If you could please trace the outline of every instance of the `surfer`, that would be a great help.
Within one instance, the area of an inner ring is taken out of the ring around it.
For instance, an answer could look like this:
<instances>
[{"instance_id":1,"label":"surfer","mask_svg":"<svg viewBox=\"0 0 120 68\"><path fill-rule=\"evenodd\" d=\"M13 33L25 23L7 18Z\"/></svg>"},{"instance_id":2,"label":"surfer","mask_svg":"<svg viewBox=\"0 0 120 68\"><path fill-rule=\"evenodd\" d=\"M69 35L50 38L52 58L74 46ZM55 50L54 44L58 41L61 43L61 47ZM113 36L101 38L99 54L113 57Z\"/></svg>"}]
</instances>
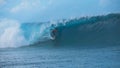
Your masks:
<instances>
[{"instance_id":1,"label":"surfer","mask_svg":"<svg viewBox=\"0 0 120 68\"><path fill-rule=\"evenodd\" d=\"M51 35L53 39L55 39L57 35L57 29L53 29L51 32Z\"/></svg>"}]
</instances>

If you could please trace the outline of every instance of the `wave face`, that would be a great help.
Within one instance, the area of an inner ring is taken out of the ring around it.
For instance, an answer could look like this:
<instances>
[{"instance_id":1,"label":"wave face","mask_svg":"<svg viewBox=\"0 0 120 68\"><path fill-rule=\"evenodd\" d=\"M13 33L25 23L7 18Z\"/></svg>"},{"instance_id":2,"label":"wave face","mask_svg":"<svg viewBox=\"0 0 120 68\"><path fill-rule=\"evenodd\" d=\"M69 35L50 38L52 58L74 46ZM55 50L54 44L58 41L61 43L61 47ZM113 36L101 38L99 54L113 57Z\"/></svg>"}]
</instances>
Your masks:
<instances>
[{"instance_id":1,"label":"wave face","mask_svg":"<svg viewBox=\"0 0 120 68\"><path fill-rule=\"evenodd\" d=\"M36 43L40 44L41 42L48 43L49 43L48 40L52 41L50 42L52 43L56 43L56 45L60 45L58 44L65 45L72 45L70 44L76 45L89 44L87 45L94 44L120 44L120 14L111 14L102 16L86 17L78 18L67 20L65 20L59 21L53 24L53 22L41 23L18 23L17 21L9 20L1 20L0 23L0 48L13 47L27 46L32 44L34 45ZM55 39L53 40L52 38L53 30L57 30L56 31L54 34Z\"/></svg>"},{"instance_id":2,"label":"wave face","mask_svg":"<svg viewBox=\"0 0 120 68\"><path fill-rule=\"evenodd\" d=\"M27 46L35 43L40 41L44 41L49 39L51 38L49 34L50 34L49 30L50 28L49 23L36 23L38 24L34 23L19 23L19 22L14 20L10 20L4 19L5 20L1 20L0 23L0 48L16 47Z\"/></svg>"}]
</instances>

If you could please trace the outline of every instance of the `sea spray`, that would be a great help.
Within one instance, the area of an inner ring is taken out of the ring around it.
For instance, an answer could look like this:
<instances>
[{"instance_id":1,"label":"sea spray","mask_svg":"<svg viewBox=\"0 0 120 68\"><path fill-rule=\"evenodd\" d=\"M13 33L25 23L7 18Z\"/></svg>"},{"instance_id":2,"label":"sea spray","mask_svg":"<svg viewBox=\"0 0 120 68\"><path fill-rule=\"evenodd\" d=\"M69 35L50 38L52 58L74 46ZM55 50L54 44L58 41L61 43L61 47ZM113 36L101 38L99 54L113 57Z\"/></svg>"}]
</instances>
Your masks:
<instances>
[{"instance_id":1,"label":"sea spray","mask_svg":"<svg viewBox=\"0 0 120 68\"><path fill-rule=\"evenodd\" d=\"M21 29L20 28L20 23L18 21L12 20L4 19L0 21L0 48L13 47L19 47L25 45L23 46L28 45L28 42L25 38Z\"/></svg>"}]
</instances>

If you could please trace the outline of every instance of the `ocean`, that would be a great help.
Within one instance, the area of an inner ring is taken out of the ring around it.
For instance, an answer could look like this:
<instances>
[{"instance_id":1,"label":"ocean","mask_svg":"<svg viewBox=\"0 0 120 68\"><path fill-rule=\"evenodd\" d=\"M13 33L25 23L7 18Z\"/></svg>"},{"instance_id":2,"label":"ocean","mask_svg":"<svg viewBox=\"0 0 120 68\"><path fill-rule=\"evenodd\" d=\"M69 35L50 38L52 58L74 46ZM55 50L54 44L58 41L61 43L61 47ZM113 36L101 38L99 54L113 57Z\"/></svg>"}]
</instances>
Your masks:
<instances>
[{"instance_id":1,"label":"ocean","mask_svg":"<svg viewBox=\"0 0 120 68\"><path fill-rule=\"evenodd\" d=\"M112 14L97 16L68 19L64 19L59 21L51 22L31 23L19 23L16 21L10 20L8 21L4 20L0 21L0 68L119 68L120 66L120 26L120 14L118 13L116 14Z\"/></svg>"}]
</instances>

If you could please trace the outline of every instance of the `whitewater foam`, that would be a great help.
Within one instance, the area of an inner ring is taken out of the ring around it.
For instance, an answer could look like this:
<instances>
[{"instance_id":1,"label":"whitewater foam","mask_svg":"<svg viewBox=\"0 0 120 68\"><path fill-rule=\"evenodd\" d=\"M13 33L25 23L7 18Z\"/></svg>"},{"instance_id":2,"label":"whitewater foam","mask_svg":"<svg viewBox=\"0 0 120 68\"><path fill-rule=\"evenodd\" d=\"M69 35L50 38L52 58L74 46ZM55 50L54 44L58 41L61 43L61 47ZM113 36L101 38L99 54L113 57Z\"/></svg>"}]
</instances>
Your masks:
<instances>
[{"instance_id":1,"label":"whitewater foam","mask_svg":"<svg viewBox=\"0 0 120 68\"><path fill-rule=\"evenodd\" d=\"M18 21L12 20L4 19L0 21L0 30L1 28L0 32L1 30L0 35L0 48L13 47L19 47L24 45L28 45L28 42L25 38L21 29L20 28L20 23Z\"/></svg>"}]
</instances>

